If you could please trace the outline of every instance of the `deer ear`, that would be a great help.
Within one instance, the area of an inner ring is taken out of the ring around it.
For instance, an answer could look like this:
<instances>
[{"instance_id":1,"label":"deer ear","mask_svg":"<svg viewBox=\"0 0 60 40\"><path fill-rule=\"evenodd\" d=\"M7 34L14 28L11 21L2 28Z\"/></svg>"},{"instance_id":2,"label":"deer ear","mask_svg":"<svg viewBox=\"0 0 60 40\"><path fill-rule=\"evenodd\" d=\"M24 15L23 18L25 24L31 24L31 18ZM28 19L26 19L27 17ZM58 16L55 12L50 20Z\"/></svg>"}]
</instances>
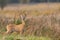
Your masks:
<instances>
[{"instance_id":1,"label":"deer ear","mask_svg":"<svg viewBox=\"0 0 60 40\"><path fill-rule=\"evenodd\" d=\"M22 18L22 15L19 16Z\"/></svg>"},{"instance_id":2,"label":"deer ear","mask_svg":"<svg viewBox=\"0 0 60 40\"><path fill-rule=\"evenodd\" d=\"M20 15L21 19L23 19L23 17L24 16Z\"/></svg>"},{"instance_id":3,"label":"deer ear","mask_svg":"<svg viewBox=\"0 0 60 40\"><path fill-rule=\"evenodd\" d=\"M25 20L27 15L26 13L24 14L22 14L20 15L21 19Z\"/></svg>"},{"instance_id":4,"label":"deer ear","mask_svg":"<svg viewBox=\"0 0 60 40\"><path fill-rule=\"evenodd\" d=\"M24 15L23 13L23 19L25 20L27 16L26 12Z\"/></svg>"}]
</instances>

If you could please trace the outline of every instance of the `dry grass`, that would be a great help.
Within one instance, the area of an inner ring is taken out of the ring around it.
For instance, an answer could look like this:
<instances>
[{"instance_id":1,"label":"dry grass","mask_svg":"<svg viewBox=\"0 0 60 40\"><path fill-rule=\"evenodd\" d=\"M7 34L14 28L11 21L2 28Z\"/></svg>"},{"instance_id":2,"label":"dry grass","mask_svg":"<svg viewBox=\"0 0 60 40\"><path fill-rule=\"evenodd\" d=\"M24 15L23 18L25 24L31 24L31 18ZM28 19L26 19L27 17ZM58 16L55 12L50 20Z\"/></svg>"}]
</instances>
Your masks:
<instances>
[{"instance_id":1,"label":"dry grass","mask_svg":"<svg viewBox=\"0 0 60 40\"><path fill-rule=\"evenodd\" d=\"M37 14L41 14L52 13L58 11L60 8L60 3L52 3L48 4L46 3L42 3L40 4L33 4L27 5L29 4L21 5L10 5L6 6L4 10L2 12L0 9L0 13L7 14L12 14L10 13L15 14L16 12L16 14L20 13L24 12L22 13L27 12L29 14L36 14L37 11Z\"/></svg>"},{"instance_id":2,"label":"dry grass","mask_svg":"<svg viewBox=\"0 0 60 40\"><path fill-rule=\"evenodd\" d=\"M14 21L19 19L21 13L22 14L26 13L27 14L26 19L26 26L24 30L24 35L30 35L41 36L45 36L53 38L53 40L60 40L60 17L59 19L60 15L60 3L50 3L48 8L48 4L46 3L42 3L40 4L30 5L26 5L22 6L24 5L15 6L11 6L11 5L6 7L2 12L0 9L0 18L1 16L0 21L0 26L2 29L5 28L6 25L12 22L13 24L14 22Z\"/></svg>"}]
</instances>

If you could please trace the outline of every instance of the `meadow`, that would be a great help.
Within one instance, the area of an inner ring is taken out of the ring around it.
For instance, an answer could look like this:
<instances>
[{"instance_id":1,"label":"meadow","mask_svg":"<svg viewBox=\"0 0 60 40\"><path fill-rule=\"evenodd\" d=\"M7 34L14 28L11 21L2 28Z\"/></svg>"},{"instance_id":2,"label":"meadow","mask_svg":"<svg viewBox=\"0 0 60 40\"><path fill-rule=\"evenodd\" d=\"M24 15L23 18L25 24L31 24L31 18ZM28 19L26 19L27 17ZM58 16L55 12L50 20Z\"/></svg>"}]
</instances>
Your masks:
<instances>
[{"instance_id":1,"label":"meadow","mask_svg":"<svg viewBox=\"0 0 60 40\"><path fill-rule=\"evenodd\" d=\"M19 4L13 5L15 4L9 5L8 5L3 9L5 10L0 10L0 40L60 40L60 3L48 3L50 4L46 3L40 3L38 4L25 4L23 5ZM26 25L24 29L24 31L22 35L20 35L15 32L14 32L9 35L4 35L4 34L6 31L6 25L11 24L9 23L13 23L17 25L22 21L18 19L20 19L20 15L22 14L26 14L26 18L24 19L26 19L25 24L26 22ZM16 20L17 20L17 21L16 22Z\"/></svg>"}]
</instances>

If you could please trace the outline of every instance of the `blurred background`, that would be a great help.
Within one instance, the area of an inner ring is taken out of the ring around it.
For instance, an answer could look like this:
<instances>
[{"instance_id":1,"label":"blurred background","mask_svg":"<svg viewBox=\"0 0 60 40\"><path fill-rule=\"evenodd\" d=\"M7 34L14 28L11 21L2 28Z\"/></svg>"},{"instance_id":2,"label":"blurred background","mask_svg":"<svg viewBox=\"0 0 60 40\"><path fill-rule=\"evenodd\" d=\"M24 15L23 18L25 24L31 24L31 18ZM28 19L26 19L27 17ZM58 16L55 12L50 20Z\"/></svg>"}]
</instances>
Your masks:
<instances>
[{"instance_id":1,"label":"blurred background","mask_svg":"<svg viewBox=\"0 0 60 40\"><path fill-rule=\"evenodd\" d=\"M19 39L24 40L60 40L60 0L0 0L0 39L2 40L4 36L4 40L21 40ZM25 21L26 25L24 29L23 35L21 37L18 33L18 35L14 32L10 35L4 35L6 36L2 35L8 30L6 30L6 26L9 24L14 24L19 25L21 22L20 15L22 14L26 14L25 20L26 19Z\"/></svg>"}]
</instances>

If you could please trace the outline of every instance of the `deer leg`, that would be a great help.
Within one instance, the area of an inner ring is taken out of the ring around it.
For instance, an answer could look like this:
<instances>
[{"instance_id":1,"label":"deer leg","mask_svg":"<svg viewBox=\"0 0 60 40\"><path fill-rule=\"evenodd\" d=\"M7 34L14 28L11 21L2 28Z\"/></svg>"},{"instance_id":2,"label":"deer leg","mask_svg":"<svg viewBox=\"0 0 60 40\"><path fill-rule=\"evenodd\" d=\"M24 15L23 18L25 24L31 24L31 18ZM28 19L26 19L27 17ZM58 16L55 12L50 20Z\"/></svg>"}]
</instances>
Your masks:
<instances>
[{"instance_id":1,"label":"deer leg","mask_svg":"<svg viewBox=\"0 0 60 40\"><path fill-rule=\"evenodd\" d=\"M23 31L20 31L20 35L24 34L23 33Z\"/></svg>"},{"instance_id":2,"label":"deer leg","mask_svg":"<svg viewBox=\"0 0 60 40\"><path fill-rule=\"evenodd\" d=\"M4 34L8 34L12 33L12 30L11 29L7 29L7 32Z\"/></svg>"}]
</instances>

